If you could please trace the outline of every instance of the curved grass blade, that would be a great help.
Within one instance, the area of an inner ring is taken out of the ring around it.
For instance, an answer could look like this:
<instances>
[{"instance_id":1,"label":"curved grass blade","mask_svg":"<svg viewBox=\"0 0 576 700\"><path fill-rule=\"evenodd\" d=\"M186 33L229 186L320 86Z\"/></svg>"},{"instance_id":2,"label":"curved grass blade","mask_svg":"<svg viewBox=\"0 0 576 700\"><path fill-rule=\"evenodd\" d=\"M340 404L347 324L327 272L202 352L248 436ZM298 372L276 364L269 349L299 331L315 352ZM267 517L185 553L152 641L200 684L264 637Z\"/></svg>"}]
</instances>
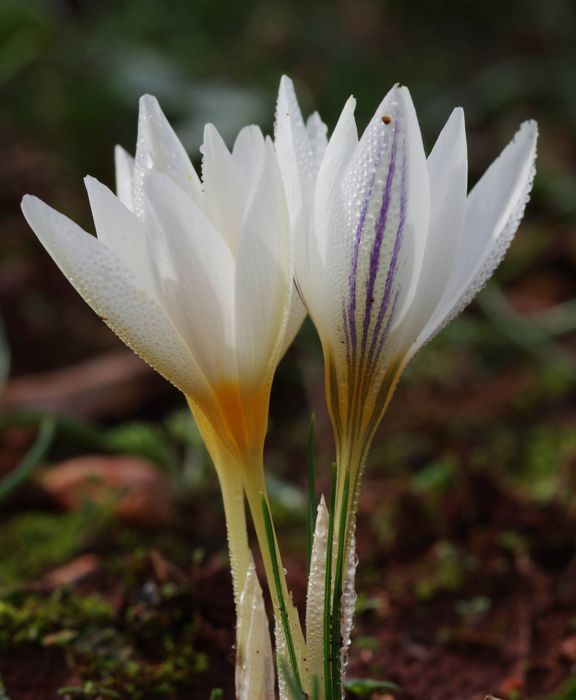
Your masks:
<instances>
[{"instance_id":1,"label":"curved grass blade","mask_svg":"<svg viewBox=\"0 0 576 700\"><path fill-rule=\"evenodd\" d=\"M40 426L38 437L18 467L9 474L5 479L0 482L0 502L5 499L21 486L22 486L35 470L47 452L51 444L55 431L55 426L56 422L54 417L50 416L44 418Z\"/></svg>"}]
</instances>

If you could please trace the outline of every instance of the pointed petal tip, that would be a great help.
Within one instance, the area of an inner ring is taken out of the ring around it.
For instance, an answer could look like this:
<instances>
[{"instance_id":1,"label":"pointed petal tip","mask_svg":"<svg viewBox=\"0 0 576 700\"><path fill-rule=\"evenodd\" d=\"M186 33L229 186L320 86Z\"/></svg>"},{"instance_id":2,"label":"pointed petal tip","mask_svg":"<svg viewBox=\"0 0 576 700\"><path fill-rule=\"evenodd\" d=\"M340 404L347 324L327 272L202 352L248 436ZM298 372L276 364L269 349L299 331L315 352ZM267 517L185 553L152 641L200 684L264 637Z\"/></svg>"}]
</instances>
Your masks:
<instances>
[{"instance_id":1,"label":"pointed petal tip","mask_svg":"<svg viewBox=\"0 0 576 700\"><path fill-rule=\"evenodd\" d=\"M413 106L413 100L409 88L396 82L392 89L394 95L406 105L407 104Z\"/></svg>"},{"instance_id":2,"label":"pointed petal tip","mask_svg":"<svg viewBox=\"0 0 576 700\"><path fill-rule=\"evenodd\" d=\"M114 147L114 155L116 159L121 158L132 158L131 154L122 146L120 144L116 144Z\"/></svg>"},{"instance_id":3,"label":"pointed petal tip","mask_svg":"<svg viewBox=\"0 0 576 700\"><path fill-rule=\"evenodd\" d=\"M452 116L454 119L458 119L460 121L464 122L465 118L465 116L464 109L460 106L458 106L453 109L451 117Z\"/></svg>"},{"instance_id":4,"label":"pointed petal tip","mask_svg":"<svg viewBox=\"0 0 576 700\"><path fill-rule=\"evenodd\" d=\"M29 220L29 216L33 216L42 212L46 212L52 210L52 208L37 196L29 194L25 194L21 201L21 208L27 220Z\"/></svg>"},{"instance_id":5,"label":"pointed petal tip","mask_svg":"<svg viewBox=\"0 0 576 700\"><path fill-rule=\"evenodd\" d=\"M203 146L207 146L217 145L227 147L222 136L216 126L211 122L205 123L203 134Z\"/></svg>"},{"instance_id":6,"label":"pointed petal tip","mask_svg":"<svg viewBox=\"0 0 576 700\"><path fill-rule=\"evenodd\" d=\"M156 97L148 93L146 93L140 97L139 101L139 105L141 108L145 107L150 108L154 108L160 106Z\"/></svg>"},{"instance_id":7,"label":"pointed petal tip","mask_svg":"<svg viewBox=\"0 0 576 700\"><path fill-rule=\"evenodd\" d=\"M293 80L284 74L281 78L279 88L277 101L280 103L281 101L285 100L289 103L293 101L297 101L296 92Z\"/></svg>"},{"instance_id":8,"label":"pointed petal tip","mask_svg":"<svg viewBox=\"0 0 576 700\"><path fill-rule=\"evenodd\" d=\"M212 123L209 122L204 125L203 132L203 136L202 143L199 148L201 154L204 156L206 155L206 149L211 147L210 146L213 142L215 135L216 129Z\"/></svg>"},{"instance_id":9,"label":"pointed petal tip","mask_svg":"<svg viewBox=\"0 0 576 700\"><path fill-rule=\"evenodd\" d=\"M212 136L217 130L215 126L212 122L207 122L204 126L203 133L205 138L208 136Z\"/></svg>"},{"instance_id":10,"label":"pointed petal tip","mask_svg":"<svg viewBox=\"0 0 576 700\"><path fill-rule=\"evenodd\" d=\"M524 150L527 154L530 153L530 158L534 160L536 153L536 148L538 136L538 126L536 120L527 120L520 125L513 137L504 150L501 155L510 150L515 152Z\"/></svg>"},{"instance_id":11,"label":"pointed petal tip","mask_svg":"<svg viewBox=\"0 0 576 700\"><path fill-rule=\"evenodd\" d=\"M523 122L520 126L518 133L526 133L529 139L534 141L537 139L539 131L538 128L538 124L535 119L530 119Z\"/></svg>"},{"instance_id":12,"label":"pointed petal tip","mask_svg":"<svg viewBox=\"0 0 576 700\"><path fill-rule=\"evenodd\" d=\"M465 128L465 115L462 107L455 107L452 111L442 131L446 128L448 134L450 134L449 138L460 137L466 137Z\"/></svg>"},{"instance_id":13,"label":"pointed petal tip","mask_svg":"<svg viewBox=\"0 0 576 700\"><path fill-rule=\"evenodd\" d=\"M43 203L35 195L25 194L22 198L20 206L23 213L29 224L29 216L32 216L34 214L34 210L38 207L38 203Z\"/></svg>"}]
</instances>

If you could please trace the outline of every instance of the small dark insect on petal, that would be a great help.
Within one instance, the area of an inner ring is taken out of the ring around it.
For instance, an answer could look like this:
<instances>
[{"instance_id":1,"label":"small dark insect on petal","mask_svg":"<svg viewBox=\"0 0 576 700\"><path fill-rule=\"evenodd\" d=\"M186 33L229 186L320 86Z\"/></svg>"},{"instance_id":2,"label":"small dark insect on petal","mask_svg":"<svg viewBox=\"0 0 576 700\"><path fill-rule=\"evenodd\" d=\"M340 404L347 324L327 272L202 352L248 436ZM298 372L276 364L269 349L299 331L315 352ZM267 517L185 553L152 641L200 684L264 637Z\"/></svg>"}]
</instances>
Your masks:
<instances>
[{"instance_id":1,"label":"small dark insect on petal","mask_svg":"<svg viewBox=\"0 0 576 700\"><path fill-rule=\"evenodd\" d=\"M392 121L392 117L389 115L383 115L381 118L382 123L386 125L390 124Z\"/></svg>"}]
</instances>

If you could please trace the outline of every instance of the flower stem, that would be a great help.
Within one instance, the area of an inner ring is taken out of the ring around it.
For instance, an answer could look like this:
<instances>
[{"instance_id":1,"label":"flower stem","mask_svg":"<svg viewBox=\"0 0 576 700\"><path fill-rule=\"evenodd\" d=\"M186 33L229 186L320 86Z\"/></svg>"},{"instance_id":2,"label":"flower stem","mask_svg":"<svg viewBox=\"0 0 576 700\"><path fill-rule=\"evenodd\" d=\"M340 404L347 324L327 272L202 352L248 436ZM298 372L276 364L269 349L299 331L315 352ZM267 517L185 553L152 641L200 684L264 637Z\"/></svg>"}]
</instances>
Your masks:
<instances>
[{"instance_id":1,"label":"flower stem","mask_svg":"<svg viewBox=\"0 0 576 700\"><path fill-rule=\"evenodd\" d=\"M244 486L262 557L268 585L271 595L276 619L282 621L283 617L282 609L285 608L297 664L303 687L305 691L308 684L308 676L307 669L303 668L305 653L305 642L297 611L292 602L287 586L285 574L274 528L272 518L268 521L264 514L263 502L269 516L270 506L265 483L262 458L253 462L252 469L244 469ZM287 646L290 641L286 638Z\"/></svg>"},{"instance_id":2,"label":"flower stem","mask_svg":"<svg viewBox=\"0 0 576 700\"><path fill-rule=\"evenodd\" d=\"M226 525L235 604L237 616L241 593L244 587L251 558L246 522L243 476L242 467L224 445L204 415L189 399L189 406L200 431L215 468L219 482L222 496Z\"/></svg>"},{"instance_id":3,"label":"flower stem","mask_svg":"<svg viewBox=\"0 0 576 700\"><path fill-rule=\"evenodd\" d=\"M226 465L221 463L216 468L221 490L225 516L229 550L229 555L233 586L235 604L237 614L241 593L245 584L250 558L250 552L246 524L243 483L241 472L233 465Z\"/></svg>"}]
</instances>

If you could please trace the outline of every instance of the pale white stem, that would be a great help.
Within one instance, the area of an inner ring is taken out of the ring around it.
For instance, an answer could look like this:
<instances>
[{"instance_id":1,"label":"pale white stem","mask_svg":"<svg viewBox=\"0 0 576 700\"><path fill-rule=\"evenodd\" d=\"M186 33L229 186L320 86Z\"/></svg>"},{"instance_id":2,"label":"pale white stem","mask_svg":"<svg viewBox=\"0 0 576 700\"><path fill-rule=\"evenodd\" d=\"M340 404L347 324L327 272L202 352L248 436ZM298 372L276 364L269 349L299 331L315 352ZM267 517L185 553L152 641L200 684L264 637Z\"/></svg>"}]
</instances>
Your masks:
<instances>
[{"instance_id":1,"label":"pale white stem","mask_svg":"<svg viewBox=\"0 0 576 700\"><path fill-rule=\"evenodd\" d=\"M306 614L306 638L307 658L309 666L311 679L317 678L319 696L324 697L324 665L323 656L324 634L324 598L327 542L329 514L323 495L317 509L317 516L314 534L307 591Z\"/></svg>"},{"instance_id":2,"label":"pale white stem","mask_svg":"<svg viewBox=\"0 0 576 700\"><path fill-rule=\"evenodd\" d=\"M278 616L276 614L275 619L275 637L276 657L279 665L283 660L287 667L288 661L287 647L283 628ZM278 694L279 700L290 700L288 690L288 686L283 671L279 666L277 677L278 683Z\"/></svg>"},{"instance_id":3,"label":"pale white stem","mask_svg":"<svg viewBox=\"0 0 576 700\"><path fill-rule=\"evenodd\" d=\"M340 629L342 641L341 654L342 699L344 699L345 693L343 683L346 673L351 642L351 634L354 624L354 616L357 597L355 590L355 575L358 562L358 558L356 552L356 543L355 536L352 532L351 538L342 596L341 601L341 612ZM355 529L355 524L352 524L350 528Z\"/></svg>"},{"instance_id":4,"label":"pale white stem","mask_svg":"<svg viewBox=\"0 0 576 700\"><path fill-rule=\"evenodd\" d=\"M274 683L275 685L273 655L268 622L261 589L253 562L251 559L246 575L244 587L239 599L237 629L236 682L236 694L237 700L269 700L274 697Z\"/></svg>"}]
</instances>

